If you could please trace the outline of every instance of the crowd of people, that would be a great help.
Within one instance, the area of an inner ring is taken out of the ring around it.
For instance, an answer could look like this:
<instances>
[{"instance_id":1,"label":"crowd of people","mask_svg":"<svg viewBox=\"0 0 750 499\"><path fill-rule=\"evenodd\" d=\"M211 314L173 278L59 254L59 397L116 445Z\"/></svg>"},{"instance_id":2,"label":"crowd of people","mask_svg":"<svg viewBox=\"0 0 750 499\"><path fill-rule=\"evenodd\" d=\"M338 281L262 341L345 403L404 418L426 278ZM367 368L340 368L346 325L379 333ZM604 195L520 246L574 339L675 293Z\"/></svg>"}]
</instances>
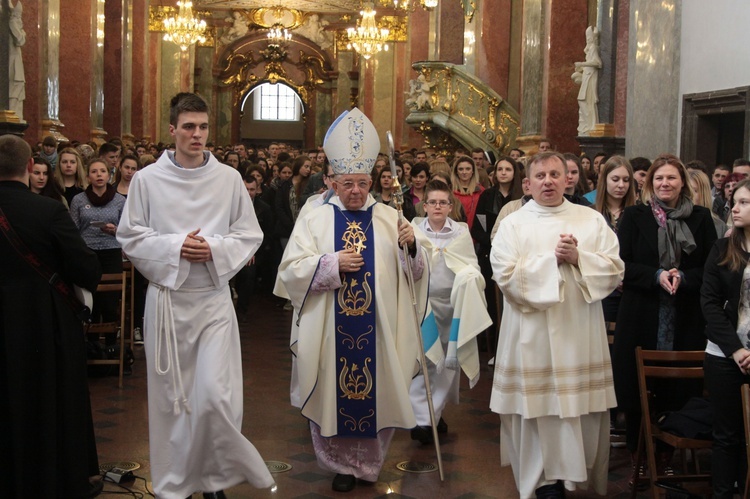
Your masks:
<instances>
[{"instance_id":1,"label":"crowd of people","mask_svg":"<svg viewBox=\"0 0 750 499\"><path fill-rule=\"evenodd\" d=\"M120 272L129 258L137 269L136 340L146 345L153 477L157 493L184 497L199 489L223 498L222 489L245 480L263 488L274 485L254 447L240 433L242 388L237 323L247 322L249 304L256 294L278 294L278 305L292 311L292 402L310 422L311 437L320 466L335 473L333 490L352 491L357 480L376 481L395 428L409 428L413 439L427 445L449 428L442 415L447 402L458 403L458 373L463 372L474 386L479 375L478 334L497 335L491 409L500 414L503 463L511 465L522 497L565 497L565 488L588 487L605 494L611 426L624 418L627 447L632 457L631 487L638 487L638 440L642 421L634 349L706 350L705 377L714 410L713 485L715 497L727 497L744 488L746 470L740 389L750 371L750 228L750 160L715 167L665 154L652 158L559 153L543 138L531 157L519 148L497 157L482 150L401 150L392 159L381 154L377 131L357 108L336 119L321 147L305 151L284 143L217 145L208 142L208 106L194 94L179 94L172 102L170 129L174 145L112 139L100 145L45 139L31 149L18 138L0 137L0 205L8 211L11 226L21 219L14 198L30 203L52 221L51 242L39 243L25 228L17 230L68 283L94 289L99 273ZM92 487L96 458L89 419L74 431L90 444L78 470L85 483L67 475L58 483L72 491ZM4 260L16 266L0 287L1 304L32 278L2 237ZM92 319L110 321L117 313L117 303L95 296ZM213 466L175 458L194 454L246 456L244 461L208 460ZM673 392L658 402L678 406L704 389L697 385L694 391ZM341 437L362 444L364 460L338 450ZM427 365L419 366L413 319L420 323ZM668 474L673 452L662 446L657 461L659 474ZM228 388L214 396L199 388L220 379ZM189 423L198 413L211 429L209 438ZM25 459L10 431L7 455ZM63 355L71 363L84 358L79 344ZM2 332L26 326L3 315ZM424 376L429 377L434 408L429 412ZM606 336L606 322L615 324L611 353ZM76 401L85 412L89 400L77 387ZM78 331L69 309L64 321L68 332ZM16 393L5 402L32 403ZM85 273L67 259L89 263ZM15 468L10 477L26 477L24 469ZM213 344L200 340L211 329Z\"/></svg>"}]
</instances>

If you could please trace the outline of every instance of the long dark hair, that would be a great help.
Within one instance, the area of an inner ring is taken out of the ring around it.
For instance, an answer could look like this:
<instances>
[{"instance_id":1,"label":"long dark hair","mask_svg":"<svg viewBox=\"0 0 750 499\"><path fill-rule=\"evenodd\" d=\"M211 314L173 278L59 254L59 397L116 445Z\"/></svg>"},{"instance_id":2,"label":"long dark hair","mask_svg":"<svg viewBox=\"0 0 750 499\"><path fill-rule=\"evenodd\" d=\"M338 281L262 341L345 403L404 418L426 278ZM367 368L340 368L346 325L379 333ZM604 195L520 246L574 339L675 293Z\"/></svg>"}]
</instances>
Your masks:
<instances>
[{"instance_id":1,"label":"long dark hair","mask_svg":"<svg viewBox=\"0 0 750 499\"><path fill-rule=\"evenodd\" d=\"M494 165L493 178L493 184L499 191L499 185L496 179L497 169L500 162L505 161L509 163L513 167L514 173L513 179L509 190L510 200L516 200L523 197L523 190L522 183L523 179L521 167L519 163L508 156L499 156Z\"/></svg>"},{"instance_id":2,"label":"long dark hair","mask_svg":"<svg viewBox=\"0 0 750 499\"><path fill-rule=\"evenodd\" d=\"M728 243L725 251L718 265L727 266L731 272L738 272L746 266L748 262L748 258L744 255L743 244L746 240L745 231L750 229L750 227L740 229L735 227L732 231L728 239ZM742 188L750 190L750 179L745 179L738 183L733 190L732 196L729 202L732 207L734 203L734 197L738 191Z\"/></svg>"},{"instance_id":3,"label":"long dark hair","mask_svg":"<svg viewBox=\"0 0 750 499\"><path fill-rule=\"evenodd\" d=\"M47 169L47 182L44 188L40 191L40 195L54 199L62 203L64 199L64 191L56 178L52 173L52 169L49 161L44 158L38 156L34 156L34 164L46 165Z\"/></svg>"}]
</instances>

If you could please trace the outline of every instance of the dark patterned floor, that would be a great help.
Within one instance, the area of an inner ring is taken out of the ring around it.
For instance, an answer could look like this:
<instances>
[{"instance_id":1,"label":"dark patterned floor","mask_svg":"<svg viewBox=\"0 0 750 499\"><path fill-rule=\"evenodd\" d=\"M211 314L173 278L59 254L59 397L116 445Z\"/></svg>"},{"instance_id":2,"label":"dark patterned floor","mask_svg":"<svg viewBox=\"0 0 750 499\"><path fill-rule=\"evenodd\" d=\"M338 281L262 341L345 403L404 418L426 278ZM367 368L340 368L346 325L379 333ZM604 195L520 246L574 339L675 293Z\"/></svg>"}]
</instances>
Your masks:
<instances>
[{"instance_id":1,"label":"dark patterned floor","mask_svg":"<svg viewBox=\"0 0 750 499\"><path fill-rule=\"evenodd\" d=\"M448 498L473 499L518 497L511 470L500 466L499 445L499 418L488 410L492 371L485 367L475 388L469 391L463 379L460 405L447 407L444 416L449 425L449 432L441 438L445 477L445 481L441 483L437 472L420 474L404 473L395 467L402 460L435 463L434 448L410 440L409 431L397 431L378 482L370 485L360 484L348 495L331 491L332 474L318 468L312 449L307 423L289 403L289 376L291 363L288 345L291 312L284 312L274 299L259 298L250 311L250 322L241 325L243 356L245 403L243 433L252 441L266 461L280 461L292 465L291 470L275 474L278 490L274 493L242 485L226 491L228 498L328 498L333 497L366 498ZM132 489L144 493L146 480L150 480L149 463L145 372L142 347L136 347L133 374L125 379L124 389L117 389L116 378L91 378L90 384L100 463L132 461L140 465ZM628 457L624 449L611 449L609 498L629 497L627 490ZM106 484L103 497L114 497L116 492L125 492L114 484ZM568 497L599 497L592 493L579 492ZM487 363L488 355L482 352L483 366Z\"/></svg>"}]
</instances>

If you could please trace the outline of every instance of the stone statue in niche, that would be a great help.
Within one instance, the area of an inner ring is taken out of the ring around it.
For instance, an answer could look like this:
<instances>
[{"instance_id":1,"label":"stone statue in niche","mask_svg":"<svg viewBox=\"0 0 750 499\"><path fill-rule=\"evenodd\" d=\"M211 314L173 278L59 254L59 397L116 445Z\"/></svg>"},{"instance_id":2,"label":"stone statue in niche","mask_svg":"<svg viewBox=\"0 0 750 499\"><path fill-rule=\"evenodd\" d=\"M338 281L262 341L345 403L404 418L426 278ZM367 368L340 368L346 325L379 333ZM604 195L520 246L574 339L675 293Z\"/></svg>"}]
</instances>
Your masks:
<instances>
[{"instance_id":1,"label":"stone statue in niche","mask_svg":"<svg viewBox=\"0 0 750 499\"><path fill-rule=\"evenodd\" d=\"M9 24L10 31L9 50L9 106L10 110L14 111L20 120L23 120L23 103L25 99L25 79L21 48L25 44L26 36L23 26L22 15L22 5L20 1L11 10L11 14Z\"/></svg>"},{"instance_id":2,"label":"stone statue in niche","mask_svg":"<svg viewBox=\"0 0 750 499\"><path fill-rule=\"evenodd\" d=\"M319 45L322 49L327 50L333 46L332 35L331 33L325 31L325 29L329 24L328 20L320 19L319 14L312 14L306 23L298 28L297 28L296 32Z\"/></svg>"},{"instance_id":3,"label":"stone statue in niche","mask_svg":"<svg viewBox=\"0 0 750 499\"><path fill-rule=\"evenodd\" d=\"M595 127L598 121L598 77L599 69L603 66L599 53L599 33L596 28L589 26L586 31L585 62L575 62L575 71L571 77L576 84L580 85L578 96L579 112L579 121L578 132L579 136L588 136Z\"/></svg>"},{"instance_id":4,"label":"stone statue in niche","mask_svg":"<svg viewBox=\"0 0 750 499\"><path fill-rule=\"evenodd\" d=\"M416 80L410 80L409 85L409 91L404 93L408 96L405 103L411 110L431 110L433 107L431 96L432 88L438 83L436 82L427 80L424 74L420 74Z\"/></svg>"},{"instance_id":5,"label":"stone statue in niche","mask_svg":"<svg viewBox=\"0 0 750 499\"><path fill-rule=\"evenodd\" d=\"M225 18L225 21L233 23L230 27L225 30L219 40L223 44L228 44L246 35L249 30L247 23L242 13L234 10L231 17Z\"/></svg>"}]
</instances>

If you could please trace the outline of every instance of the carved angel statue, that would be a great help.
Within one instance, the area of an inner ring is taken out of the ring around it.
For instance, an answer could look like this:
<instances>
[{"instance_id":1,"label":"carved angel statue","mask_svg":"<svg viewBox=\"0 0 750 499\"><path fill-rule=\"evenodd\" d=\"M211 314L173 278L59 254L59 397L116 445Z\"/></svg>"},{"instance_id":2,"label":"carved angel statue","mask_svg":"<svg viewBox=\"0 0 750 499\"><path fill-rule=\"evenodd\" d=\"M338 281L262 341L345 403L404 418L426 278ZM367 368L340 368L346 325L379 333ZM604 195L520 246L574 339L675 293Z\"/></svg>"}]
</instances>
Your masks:
<instances>
[{"instance_id":1,"label":"carved angel statue","mask_svg":"<svg viewBox=\"0 0 750 499\"><path fill-rule=\"evenodd\" d=\"M579 123L578 130L579 136L588 136L598 122L598 73L602 63L599 53L599 31L594 27L589 26L586 31L585 62L575 62L575 71L571 76L574 82L581 86L578 96L579 112Z\"/></svg>"},{"instance_id":2,"label":"carved angel statue","mask_svg":"<svg viewBox=\"0 0 750 499\"><path fill-rule=\"evenodd\" d=\"M25 44L26 38L26 34L23 27L22 15L23 7L19 0L15 7L11 9L9 24L10 37L9 44L9 108L14 111L20 120L23 120L23 104L26 96L25 89L25 78L21 47Z\"/></svg>"},{"instance_id":3,"label":"carved angel statue","mask_svg":"<svg viewBox=\"0 0 750 499\"><path fill-rule=\"evenodd\" d=\"M331 33L325 31L325 29L329 24L328 20L320 19L319 14L312 14L304 25L297 28L296 32L316 43L323 49L328 49L333 46L332 35Z\"/></svg>"},{"instance_id":4,"label":"carved angel statue","mask_svg":"<svg viewBox=\"0 0 750 499\"><path fill-rule=\"evenodd\" d=\"M234 11L231 17L225 18L225 21L231 22L233 24L228 28L227 28L219 39L222 44L228 44L246 35L249 30L247 23L242 13L238 11Z\"/></svg>"},{"instance_id":5,"label":"carved angel statue","mask_svg":"<svg viewBox=\"0 0 750 499\"><path fill-rule=\"evenodd\" d=\"M429 110L433 108L432 97L431 99L432 88L438 83L434 81L427 81L427 80L424 74L420 74L416 80L410 80L409 84L410 88L409 92L405 92L408 96L405 102L407 106L413 110Z\"/></svg>"}]
</instances>

